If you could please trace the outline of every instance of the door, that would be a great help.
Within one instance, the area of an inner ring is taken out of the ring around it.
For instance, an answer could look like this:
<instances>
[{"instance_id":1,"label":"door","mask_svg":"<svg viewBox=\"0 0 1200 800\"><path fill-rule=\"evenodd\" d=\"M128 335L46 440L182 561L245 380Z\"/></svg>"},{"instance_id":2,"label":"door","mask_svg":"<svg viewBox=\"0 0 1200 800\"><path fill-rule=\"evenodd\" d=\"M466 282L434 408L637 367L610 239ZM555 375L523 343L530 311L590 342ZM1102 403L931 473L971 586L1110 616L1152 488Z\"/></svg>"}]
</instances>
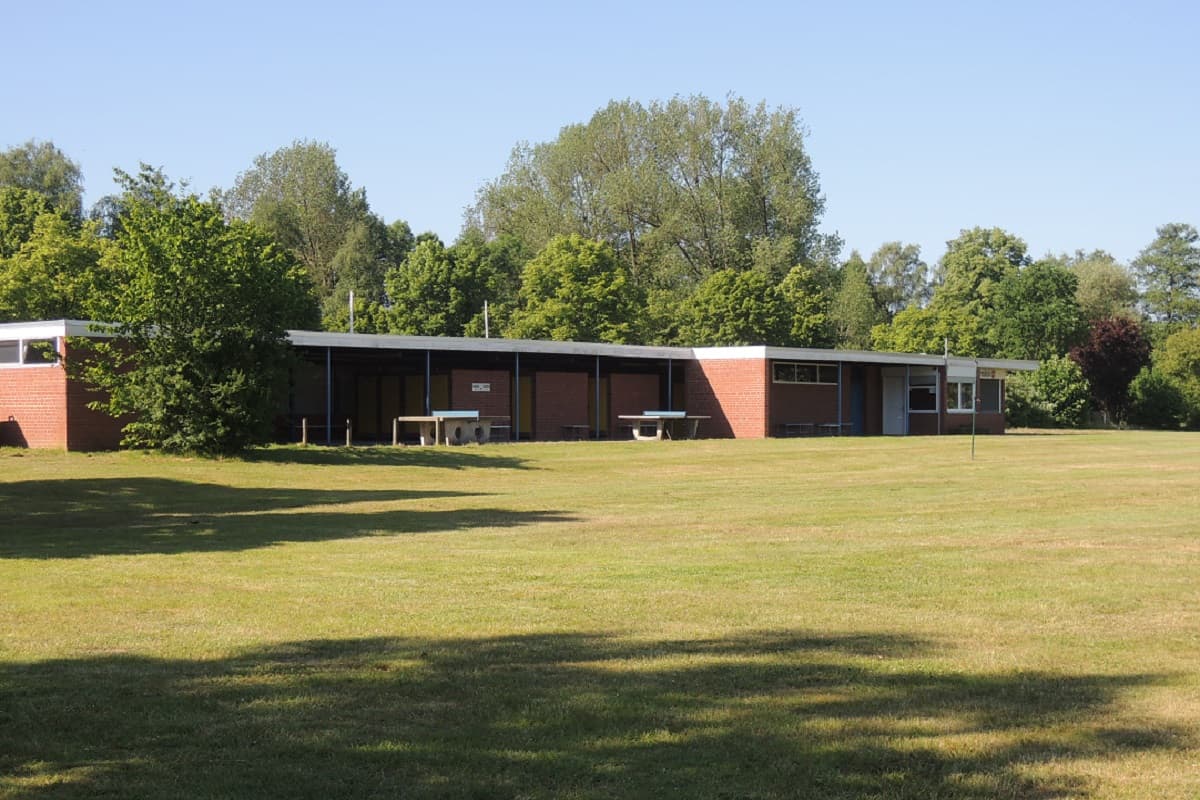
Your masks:
<instances>
[{"instance_id":1,"label":"door","mask_svg":"<svg viewBox=\"0 0 1200 800\"><path fill-rule=\"evenodd\" d=\"M850 414L853 435L863 435L865 431L865 380L862 366L854 366L851 371L851 412Z\"/></svg>"},{"instance_id":2,"label":"door","mask_svg":"<svg viewBox=\"0 0 1200 800\"><path fill-rule=\"evenodd\" d=\"M892 376L884 375L882 380L883 386L883 435L904 435L906 431L905 420L905 378L901 376Z\"/></svg>"}]
</instances>

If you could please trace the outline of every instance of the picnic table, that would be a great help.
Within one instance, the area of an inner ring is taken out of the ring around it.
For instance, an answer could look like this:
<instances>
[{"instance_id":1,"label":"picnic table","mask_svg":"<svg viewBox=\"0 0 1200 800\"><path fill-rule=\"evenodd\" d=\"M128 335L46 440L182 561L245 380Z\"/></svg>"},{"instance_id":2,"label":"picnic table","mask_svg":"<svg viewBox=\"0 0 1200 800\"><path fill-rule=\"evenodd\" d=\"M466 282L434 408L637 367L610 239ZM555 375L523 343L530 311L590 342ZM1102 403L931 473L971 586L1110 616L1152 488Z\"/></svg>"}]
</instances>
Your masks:
<instances>
[{"instance_id":1,"label":"picnic table","mask_svg":"<svg viewBox=\"0 0 1200 800\"><path fill-rule=\"evenodd\" d=\"M619 415L618 419L632 421L632 433L635 440L644 441L657 441L666 438L671 438L670 423L680 420L686 424L686 438L696 438L699 422L712 417L703 415L689 415L682 411L647 410L640 415ZM655 427L655 434L647 434L643 432L643 426L648 426L653 423Z\"/></svg>"},{"instance_id":2,"label":"picnic table","mask_svg":"<svg viewBox=\"0 0 1200 800\"><path fill-rule=\"evenodd\" d=\"M477 410L434 410L428 415L395 417L396 424L413 423L418 425L420 441L421 445L435 445L443 441L448 445L465 443L472 441L482 443L489 442L493 425L498 427L509 421L509 417L501 416L481 416ZM398 443L398 432L394 437L394 444Z\"/></svg>"}]
</instances>

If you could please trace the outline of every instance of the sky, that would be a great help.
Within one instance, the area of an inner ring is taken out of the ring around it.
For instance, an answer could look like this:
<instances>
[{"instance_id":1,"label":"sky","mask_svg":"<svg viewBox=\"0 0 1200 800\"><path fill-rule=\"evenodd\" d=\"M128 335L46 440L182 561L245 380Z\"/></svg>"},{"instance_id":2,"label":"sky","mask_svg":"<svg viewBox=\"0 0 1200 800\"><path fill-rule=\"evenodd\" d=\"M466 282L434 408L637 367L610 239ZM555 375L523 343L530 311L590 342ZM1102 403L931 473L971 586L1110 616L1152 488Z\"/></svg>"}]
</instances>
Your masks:
<instances>
[{"instance_id":1,"label":"sky","mask_svg":"<svg viewBox=\"0 0 1200 800\"><path fill-rule=\"evenodd\" d=\"M1101 248L1128 262L1153 240L1156 227L1172 221L1200 226L1200 47L1195 47L1200 5L1193 2L809 2L404 3L326 2L85 3L19 0L5 4L0 91L0 150L34 139L52 142L83 168L86 205L115 190L111 169L153 164L199 193L230 186L255 158L305 138L334 146L339 164L385 222L406 219L416 233L430 229L451 242L479 186L501 174L514 144L553 140L563 126L585 121L612 99L649 101L701 94L717 100L733 95L799 111L826 202L821 228L867 256L885 241L916 243L933 264L963 228L1000 227L1025 239L1033 256Z\"/></svg>"}]
</instances>

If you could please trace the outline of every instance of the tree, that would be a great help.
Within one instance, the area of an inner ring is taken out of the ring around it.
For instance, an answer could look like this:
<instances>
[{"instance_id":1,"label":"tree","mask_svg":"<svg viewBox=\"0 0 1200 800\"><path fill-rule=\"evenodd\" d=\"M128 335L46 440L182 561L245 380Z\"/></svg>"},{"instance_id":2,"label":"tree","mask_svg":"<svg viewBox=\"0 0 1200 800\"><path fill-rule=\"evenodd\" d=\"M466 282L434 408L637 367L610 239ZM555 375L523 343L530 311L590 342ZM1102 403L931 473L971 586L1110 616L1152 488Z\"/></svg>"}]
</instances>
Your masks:
<instances>
[{"instance_id":1,"label":"tree","mask_svg":"<svg viewBox=\"0 0 1200 800\"><path fill-rule=\"evenodd\" d=\"M1122 423L1128 407L1130 382L1150 360L1150 345L1138 321L1122 317L1109 317L1094 322L1084 343L1072 349L1070 356L1079 366L1091 389L1093 398L1109 420Z\"/></svg>"},{"instance_id":2,"label":"tree","mask_svg":"<svg viewBox=\"0 0 1200 800\"><path fill-rule=\"evenodd\" d=\"M1065 354L1078 342L1086 329L1077 300L1077 278L1072 272L1050 261L1041 261L1009 273L1001 281L994 296L994 310L989 329L989 336L997 354L1010 358L1044 359Z\"/></svg>"},{"instance_id":3,"label":"tree","mask_svg":"<svg viewBox=\"0 0 1200 800\"><path fill-rule=\"evenodd\" d=\"M593 115L589 123L565 127L554 142L516 147L504 174L481 188L469 219L489 236L508 232L531 251L539 250L554 236L575 234L606 242L643 288L671 288L681 283L692 286L718 270L750 268L754 244L763 238L790 249L775 261L783 264L810 263L823 241L816 229L824 202L804 144L802 126L795 110L753 106L733 96L723 105L698 95L645 106L631 101L613 102Z\"/></svg>"},{"instance_id":4,"label":"tree","mask_svg":"<svg viewBox=\"0 0 1200 800\"><path fill-rule=\"evenodd\" d=\"M53 206L77 220L82 217L82 180L80 168L52 143L30 140L23 144L0 153L0 187L19 187L39 193L46 197Z\"/></svg>"},{"instance_id":5,"label":"tree","mask_svg":"<svg viewBox=\"0 0 1200 800\"><path fill-rule=\"evenodd\" d=\"M0 259L11 257L31 238L37 220L41 215L53 212L53 207L48 198L40 193L27 189L12 186L0 188Z\"/></svg>"},{"instance_id":6,"label":"tree","mask_svg":"<svg viewBox=\"0 0 1200 800\"><path fill-rule=\"evenodd\" d=\"M947 243L947 251L939 265L941 282L934 294L932 303L942 308L951 307L960 308L972 314L982 315L993 310L996 292L1004 278L1029 263L1025 243L1020 239L998 228L989 229L975 228L962 231L959 237Z\"/></svg>"},{"instance_id":7,"label":"tree","mask_svg":"<svg viewBox=\"0 0 1200 800\"><path fill-rule=\"evenodd\" d=\"M293 256L257 227L237 220L227 223L220 205L191 196L177 197L164 192L150 199L128 194L121 229L105 260L115 279L97 307L98 317L111 322L116 339L95 341L83 366L83 376L106 395L94 405L116 416L134 415L124 429L124 444L210 454L234 452L267 439L285 387L289 354L285 330L315 324L316 309L309 280Z\"/></svg>"},{"instance_id":8,"label":"tree","mask_svg":"<svg viewBox=\"0 0 1200 800\"><path fill-rule=\"evenodd\" d=\"M380 281L385 269L376 269L373 262L387 253L362 253L363 237L369 238L373 246L387 247L388 239L379 237L374 229L380 224L370 213L364 190L353 188L347 174L336 164L336 150L326 143L298 140L291 145L257 157L252 168L239 175L233 188L221 196L230 217L254 222L294 253L311 276L322 299L332 296L350 270L352 286L342 286L344 292L352 288L373 295L382 293L382 286L370 280ZM351 252L334 262L351 236L359 239L350 243Z\"/></svg>"},{"instance_id":9,"label":"tree","mask_svg":"<svg viewBox=\"0 0 1200 800\"><path fill-rule=\"evenodd\" d=\"M872 349L891 352L939 354L948 349L951 354L962 356L980 356L985 350L984 329L978 316L960 308L918 307L910 306L896 315L890 324L877 325L872 330Z\"/></svg>"},{"instance_id":10,"label":"tree","mask_svg":"<svg viewBox=\"0 0 1200 800\"><path fill-rule=\"evenodd\" d=\"M694 346L724 346L785 343L792 327L792 311L782 294L766 275L755 271L743 272L727 269L711 274L680 307L679 339Z\"/></svg>"},{"instance_id":11,"label":"tree","mask_svg":"<svg viewBox=\"0 0 1200 800\"><path fill-rule=\"evenodd\" d=\"M899 312L911 306L922 307L929 302L932 292L929 282L929 272L927 264L920 258L920 246L913 244L905 245L897 241L883 244L868 260L869 274L879 300L885 309L888 322Z\"/></svg>"},{"instance_id":12,"label":"tree","mask_svg":"<svg viewBox=\"0 0 1200 800\"><path fill-rule=\"evenodd\" d=\"M811 266L800 264L793 267L784 277L778 286L779 292L787 307L787 314L790 324L785 338L777 341L779 345L801 347L833 347L836 334L830 315L830 300L826 292L825 266L821 265Z\"/></svg>"},{"instance_id":13,"label":"tree","mask_svg":"<svg viewBox=\"0 0 1200 800\"><path fill-rule=\"evenodd\" d=\"M1151 318L1164 323L1172 330L1183 324L1194 324L1200 321L1200 234L1192 225L1172 223L1157 228L1156 239L1140 253L1133 266L1141 285L1143 302Z\"/></svg>"},{"instance_id":14,"label":"tree","mask_svg":"<svg viewBox=\"0 0 1200 800\"><path fill-rule=\"evenodd\" d=\"M867 266L855 250L842 269L840 286L832 301L830 315L837 333L838 346L865 351L871 346L871 329L882 320L883 315L870 279Z\"/></svg>"},{"instance_id":15,"label":"tree","mask_svg":"<svg viewBox=\"0 0 1200 800\"><path fill-rule=\"evenodd\" d=\"M9 258L0 258L0 322L7 321L88 318L92 304L107 287L99 266L103 245L90 224L81 229L56 211L48 211L37 216L29 236Z\"/></svg>"},{"instance_id":16,"label":"tree","mask_svg":"<svg viewBox=\"0 0 1200 800\"><path fill-rule=\"evenodd\" d=\"M1132 315L1137 298L1133 275L1112 256L1104 251L1097 250L1089 253L1078 251L1073 255L1059 257L1059 262L1074 273L1078 281L1076 299L1086 322L1106 317Z\"/></svg>"},{"instance_id":17,"label":"tree","mask_svg":"<svg viewBox=\"0 0 1200 800\"><path fill-rule=\"evenodd\" d=\"M1200 427L1200 326L1178 331L1170 336L1163 342L1161 352L1158 356L1156 366L1163 374L1177 384L1187 404L1187 423L1189 427Z\"/></svg>"},{"instance_id":18,"label":"tree","mask_svg":"<svg viewBox=\"0 0 1200 800\"><path fill-rule=\"evenodd\" d=\"M521 305L514 311L505 332L506 336L517 338L628 343L637 339L636 322L641 304L641 294L632 283L628 270L617 258L611 247L604 243L573 235L554 237L524 268L519 296Z\"/></svg>"}]
</instances>

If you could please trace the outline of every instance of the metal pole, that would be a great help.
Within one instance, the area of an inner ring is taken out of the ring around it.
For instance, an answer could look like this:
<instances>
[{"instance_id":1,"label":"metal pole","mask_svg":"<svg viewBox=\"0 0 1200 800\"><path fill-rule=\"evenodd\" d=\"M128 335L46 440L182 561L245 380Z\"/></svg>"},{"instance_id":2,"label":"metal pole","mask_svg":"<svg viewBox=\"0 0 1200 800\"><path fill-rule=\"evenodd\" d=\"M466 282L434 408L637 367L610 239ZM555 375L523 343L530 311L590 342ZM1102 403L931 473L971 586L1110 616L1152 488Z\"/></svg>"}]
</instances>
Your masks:
<instances>
[{"instance_id":1,"label":"metal pole","mask_svg":"<svg viewBox=\"0 0 1200 800\"><path fill-rule=\"evenodd\" d=\"M840 436L842 432L843 414L843 362L838 361L837 405L837 412L838 434Z\"/></svg>"},{"instance_id":2,"label":"metal pole","mask_svg":"<svg viewBox=\"0 0 1200 800\"><path fill-rule=\"evenodd\" d=\"M975 374L973 380L973 394L972 413L971 417L972 421L971 446L971 461L975 460L976 413L978 405L978 358L975 356L974 361Z\"/></svg>"},{"instance_id":3,"label":"metal pole","mask_svg":"<svg viewBox=\"0 0 1200 800\"><path fill-rule=\"evenodd\" d=\"M904 398L904 408L905 420L904 430L906 436L910 434L910 417L911 415L909 405L911 366L906 364Z\"/></svg>"},{"instance_id":4,"label":"metal pole","mask_svg":"<svg viewBox=\"0 0 1200 800\"><path fill-rule=\"evenodd\" d=\"M432 411L431 406L431 359L430 350L426 349L425 372L425 416L431 415Z\"/></svg>"},{"instance_id":5,"label":"metal pole","mask_svg":"<svg viewBox=\"0 0 1200 800\"><path fill-rule=\"evenodd\" d=\"M514 395L514 409L513 426L514 440L519 442L520 436L521 400L520 371L520 360L519 351L515 355L515 372Z\"/></svg>"},{"instance_id":6,"label":"metal pole","mask_svg":"<svg viewBox=\"0 0 1200 800\"><path fill-rule=\"evenodd\" d=\"M326 354L326 445L332 445L332 377L331 354L331 347L326 347Z\"/></svg>"},{"instance_id":7,"label":"metal pole","mask_svg":"<svg viewBox=\"0 0 1200 800\"><path fill-rule=\"evenodd\" d=\"M667 410L674 410L673 403L673 362L671 358L667 358Z\"/></svg>"},{"instance_id":8,"label":"metal pole","mask_svg":"<svg viewBox=\"0 0 1200 800\"><path fill-rule=\"evenodd\" d=\"M354 291L350 289L349 296L349 331L352 335L355 331L355 320L354 297Z\"/></svg>"}]
</instances>

